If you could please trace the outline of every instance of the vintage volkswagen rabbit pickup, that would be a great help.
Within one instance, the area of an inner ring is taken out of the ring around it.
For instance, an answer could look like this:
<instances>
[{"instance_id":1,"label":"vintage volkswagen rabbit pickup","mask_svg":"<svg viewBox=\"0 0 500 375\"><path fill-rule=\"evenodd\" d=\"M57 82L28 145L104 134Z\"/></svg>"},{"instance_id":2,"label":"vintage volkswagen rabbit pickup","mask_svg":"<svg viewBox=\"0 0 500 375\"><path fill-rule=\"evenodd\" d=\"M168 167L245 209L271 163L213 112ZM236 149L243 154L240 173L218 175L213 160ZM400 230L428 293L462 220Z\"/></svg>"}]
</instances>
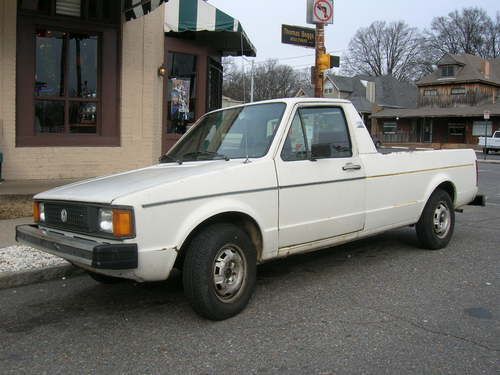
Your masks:
<instances>
[{"instance_id":1,"label":"vintage volkswagen rabbit pickup","mask_svg":"<svg viewBox=\"0 0 500 375\"><path fill-rule=\"evenodd\" d=\"M126 278L141 282L166 280L174 267L181 270L185 293L196 312L209 319L220 320L235 315L245 307L255 289L256 264L273 259L334 246L402 226L415 225L416 234L423 248L434 250L446 247L454 231L455 211L468 204L484 205L484 197L478 195L476 157L473 150L439 150L382 154L377 151L365 126L352 104L344 100L302 98L266 101L217 110L203 116L156 165L140 169L75 183L38 194L34 198L34 224L17 226L16 237L19 242L58 256L85 270L96 280L107 284Z\"/></svg>"}]
</instances>

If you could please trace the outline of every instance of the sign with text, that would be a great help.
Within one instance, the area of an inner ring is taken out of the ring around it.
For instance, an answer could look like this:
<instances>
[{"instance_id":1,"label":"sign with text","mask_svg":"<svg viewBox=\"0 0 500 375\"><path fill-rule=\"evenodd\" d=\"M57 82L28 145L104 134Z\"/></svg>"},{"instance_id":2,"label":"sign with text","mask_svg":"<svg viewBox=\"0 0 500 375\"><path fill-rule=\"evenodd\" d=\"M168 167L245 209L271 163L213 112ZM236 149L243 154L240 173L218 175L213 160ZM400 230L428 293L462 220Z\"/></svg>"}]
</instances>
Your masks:
<instances>
[{"instance_id":1,"label":"sign with text","mask_svg":"<svg viewBox=\"0 0 500 375\"><path fill-rule=\"evenodd\" d=\"M334 14L334 0L308 0L307 7L307 23L314 24L333 24Z\"/></svg>"},{"instance_id":2,"label":"sign with text","mask_svg":"<svg viewBox=\"0 0 500 375\"><path fill-rule=\"evenodd\" d=\"M286 44L290 44L299 46L315 48L315 36L316 34L314 29L297 26L289 25L282 25L282 43Z\"/></svg>"}]
</instances>

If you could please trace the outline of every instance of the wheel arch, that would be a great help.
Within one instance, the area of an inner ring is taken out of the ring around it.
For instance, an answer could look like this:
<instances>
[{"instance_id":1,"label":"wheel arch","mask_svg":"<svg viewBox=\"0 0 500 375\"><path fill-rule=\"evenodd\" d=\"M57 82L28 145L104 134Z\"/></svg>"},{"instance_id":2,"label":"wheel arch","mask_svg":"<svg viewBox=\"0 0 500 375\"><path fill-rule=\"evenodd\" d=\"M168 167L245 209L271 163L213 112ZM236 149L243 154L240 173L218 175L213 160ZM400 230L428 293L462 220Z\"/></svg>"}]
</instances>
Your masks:
<instances>
[{"instance_id":1,"label":"wheel arch","mask_svg":"<svg viewBox=\"0 0 500 375\"><path fill-rule=\"evenodd\" d=\"M263 246L263 239L262 230L257 221L253 217L246 213L239 211L225 211L213 215L199 222L187 235L182 242L182 244L179 248L178 255L175 264L177 268L181 267L188 247L192 239L205 228L216 223L226 223L235 224L246 232L256 249L257 262L262 258Z\"/></svg>"},{"instance_id":2,"label":"wheel arch","mask_svg":"<svg viewBox=\"0 0 500 375\"><path fill-rule=\"evenodd\" d=\"M420 217L429 199L434 192L439 189L443 190L448 193L452 201L453 205L455 205L456 199L457 194L455 186L449 177L445 176L441 176L436 178L430 186L426 193L423 205L422 205L419 216Z\"/></svg>"}]
</instances>

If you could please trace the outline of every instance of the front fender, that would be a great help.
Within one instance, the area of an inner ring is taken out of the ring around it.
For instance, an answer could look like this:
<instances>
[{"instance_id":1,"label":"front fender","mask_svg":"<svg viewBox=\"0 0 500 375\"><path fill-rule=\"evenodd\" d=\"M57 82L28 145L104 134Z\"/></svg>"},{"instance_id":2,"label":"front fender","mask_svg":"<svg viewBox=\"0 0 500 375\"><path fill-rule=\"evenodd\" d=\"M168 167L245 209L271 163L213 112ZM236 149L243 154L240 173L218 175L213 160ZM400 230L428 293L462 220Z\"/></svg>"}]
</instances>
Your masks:
<instances>
[{"instance_id":1,"label":"front fender","mask_svg":"<svg viewBox=\"0 0 500 375\"><path fill-rule=\"evenodd\" d=\"M191 211L179 224L179 229L176 235L175 241L177 248L181 248L189 236L199 225L215 216L226 213L238 213L243 214L253 219L256 223L262 236L263 246L263 255L271 249L277 246L277 218L273 220L273 216L277 215L277 209L273 215L272 211L264 212L257 210L249 203L230 197L222 197L217 199L212 199L202 203L198 206L196 210ZM270 225L274 220L276 225Z\"/></svg>"}]
</instances>

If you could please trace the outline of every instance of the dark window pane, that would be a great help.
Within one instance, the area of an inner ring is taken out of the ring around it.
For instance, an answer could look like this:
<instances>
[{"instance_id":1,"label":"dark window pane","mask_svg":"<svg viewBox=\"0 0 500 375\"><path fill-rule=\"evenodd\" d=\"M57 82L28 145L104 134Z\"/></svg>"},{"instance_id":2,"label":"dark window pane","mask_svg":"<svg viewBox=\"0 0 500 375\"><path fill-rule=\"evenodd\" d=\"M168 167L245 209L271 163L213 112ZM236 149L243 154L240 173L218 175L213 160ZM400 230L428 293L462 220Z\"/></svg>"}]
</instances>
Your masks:
<instances>
[{"instance_id":1,"label":"dark window pane","mask_svg":"<svg viewBox=\"0 0 500 375\"><path fill-rule=\"evenodd\" d=\"M25 10L36 11L43 13L49 13L50 11L51 0L21 0L21 9Z\"/></svg>"},{"instance_id":2,"label":"dark window pane","mask_svg":"<svg viewBox=\"0 0 500 375\"><path fill-rule=\"evenodd\" d=\"M64 33L43 29L38 29L36 36L36 64L35 87L35 96L64 96L64 91L63 85L64 83Z\"/></svg>"},{"instance_id":3,"label":"dark window pane","mask_svg":"<svg viewBox=\"0 0 500 375\"><path fill-rule=\"evenodd\" d=\"M88 14L89 18L98 18L99 16L99 8L102 3L101 3L96 0L88 0Z\"/></svg>"},{"instance_id":4,"label":"dark window pane","mask_svg":"<svg viewBox=\"0 0 500 375\"><path fill-rule=\"evenodd\" d=\"M64 101L38 101L38 99L35 103L35 129L37 133L60 133L64 132Z\"/></svg>"},{"instance_id":5,"label":"dark window pane","mask_svg":"<svg viewBox=\"0 0 500 375\"><path fill-rule=\"evenodd\" d=\"M71 102L69 111L70 133L91 133L95 134L97 131L97 103L89 102Z\"/></svg>"},{"instance_id":6,"label":"dark window pane","mask_svg":"<svg viewBox=\"0 0 500 375\"><path fill-rule=\"evenodd\" d=\"M94 35L82 34L77 34L71 33L69 36L69 48L68 52L69 56L68 65L68 94L72 97L78 97L93 98L97 97L98 55L98 37Z\"/></svg>"}]
</instances>

